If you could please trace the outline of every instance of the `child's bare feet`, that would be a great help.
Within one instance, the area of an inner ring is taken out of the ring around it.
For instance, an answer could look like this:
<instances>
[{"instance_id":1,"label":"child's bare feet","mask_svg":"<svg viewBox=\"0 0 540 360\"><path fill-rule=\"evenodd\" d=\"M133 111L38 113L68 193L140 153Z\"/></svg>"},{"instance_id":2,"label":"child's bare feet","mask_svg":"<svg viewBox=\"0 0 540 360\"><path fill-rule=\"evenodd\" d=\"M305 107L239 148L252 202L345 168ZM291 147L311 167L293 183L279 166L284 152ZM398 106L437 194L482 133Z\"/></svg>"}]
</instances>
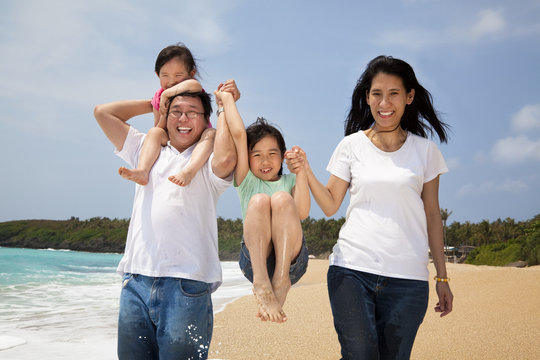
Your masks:
<instances>
[{"instance_id":1,"label":"child's bare feet","mask_svg":"<svg viewBox=\"0 0 540 360\"><path fill-rule=\"evenodd\" d=\"M137 169L133 169L133 170L125 168L126 167L120 167L118 171L121 176L126 179L129 180L133 181L140 185L147 185L148 183L149 172L143 170Z\"/></svg>"},{"instance_id":2,"label":"child's bare feet","mask_svg":"<svg viewBox=\"0 0 540 360\"><path fill-rule=\"evenodd\" d=\"M287 318L274 294L270 286L264 286L256 287L254 284L253 291L256 298L259 308L257 316L261 318L261 320L265 321L269 321L281 323L287 320Z\"/></svg>"},{"instance_id":3,"label":"child's bare feet","mask_svg":"<svg viewBox=\"0 0 540 360\"><path fill-rule=\"evenodd\" d=\"M193 172L189 170L185 169L178 173L179 174L173 175L168 177L169 180L177 185L182 186L186 186L190 184L196 172Z\"/></svg>"},{"instance_id":4,"label":"child's bare feet","mask_svg":"<svg viewBox=\"0 0 540 360\"><path fill-rule=\"evenodd\" d=\"M284 305L289 289L290 290L291 286L291 282L289 277L287 276L286 278L282 280L278 280L274 279L272 282L272 286L274 294L279 304L282 306Z\"/></svg>"}]
</instances>

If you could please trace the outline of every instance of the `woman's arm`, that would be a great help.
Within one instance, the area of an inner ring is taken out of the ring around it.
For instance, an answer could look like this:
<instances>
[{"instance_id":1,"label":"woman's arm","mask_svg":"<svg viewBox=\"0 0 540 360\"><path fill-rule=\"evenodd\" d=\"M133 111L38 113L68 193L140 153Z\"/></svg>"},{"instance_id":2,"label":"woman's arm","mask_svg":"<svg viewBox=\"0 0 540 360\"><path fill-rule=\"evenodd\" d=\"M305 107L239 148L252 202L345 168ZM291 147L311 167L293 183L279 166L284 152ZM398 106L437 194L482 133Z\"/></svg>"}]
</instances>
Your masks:
<instances>
[{"instance_id":1,"label":"woman's arm","mask_svg":"<svg viewBox=\"0 0 540 360\"><path fill-rule=\"evenodd\" d=\"M245 127L242 119L239 113L232 93L219 88L214 92L217 101L222 103L224 111L220 116L224 116L228 127L236 148L237 158L235 173L235 181L237 185L241 184L245 178L249 170L249 162L247 144L247 137Z\"/></svg>"},{"instance_id":2,"label":"woman's arm","mask_svg":"<svg viewBox=\"0 0 540 360\"><path fill-rule=\"evenodd\" d=\"M424 208L427 222L428 240L431 253L436 271L437 278L447 278L447 274L444 251L443 228L438 198L439 182L439 175L436 178L424 184L421 196L424 204ZM439 298L440 299L434 311L441 312L441 317L446 315L452 311L453 300L453 296L449 286L448 282L437 282L436 284L436 290Z\"/></svg>"},{"instance_id":3,"label":"woman's arm","mask_svg":"<svg viewBox=\"0 0 540 360\"><path fill-rule=\"evenodd\" d=\"M129 131L129 126L126 122L133 117L152 112L152 106L149 100L130 100L128 101L119 101L96 106L94 110L94 116L105 134L117 150L121 150Z\"/></svg>"},{"instance_id":4,"label":"woman's arm","mask_svg":"<svg viewBox=\"0 0 540 360\"><path fill-rule=\"evenodd\" d=\"M296 167L301 166L305 167L306 174L309 187L316 201L327 217L328 216L332 216L339 210L349 186L349 183L333 175L331 175L326 186L319 182L319 181L314 174L310 166L305 153L302 149L298 148L297 156L286 159L287 165L290 171L294 172Z\"/></svg>"}]
</instances>

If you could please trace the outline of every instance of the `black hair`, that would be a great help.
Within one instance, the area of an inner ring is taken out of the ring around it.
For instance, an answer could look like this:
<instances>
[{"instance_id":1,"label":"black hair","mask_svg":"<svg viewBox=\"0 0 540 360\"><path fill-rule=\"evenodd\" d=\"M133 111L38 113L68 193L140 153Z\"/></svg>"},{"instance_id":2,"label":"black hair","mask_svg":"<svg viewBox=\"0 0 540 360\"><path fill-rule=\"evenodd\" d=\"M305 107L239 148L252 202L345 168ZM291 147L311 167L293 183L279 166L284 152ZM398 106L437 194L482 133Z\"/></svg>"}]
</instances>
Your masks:
<instances>
[{"instance_id":1,"label":"black hair","mask_svg":"<svg viewBox=\"0 0 540 360\"><path fill-rule=\"evenodd\" d=\"M421 86L416 77L414 71L410 65L404 61L390 56L378 56L369 62L365 70L358 80L352 96L352 104L349 113L345 122L345 135L349 135L357 132L360 130L366 130L370 128L374 122L374 119L367 103L367 94L371 88L372 81L377 74L382 73L397 76L402 79L403 85L408 94L412 89L416 90L412 104L406 106L400 124L403 129L421 137L427 138L427 134L433 136L434 131L437 134L441 142L447 142L448 136L448 125L440 120L438 115L433 106L433 102L432 97L428 90Z\"/></svg>"},{"instance_id":2,"label":"black hair","mask_svg":"<svg viewBox=\"0 0 540 360\"><path fill-rule=\"evenodd\" d=\"M253 147L262 139L267 136L270 136L276 139L281 154L282 160L286 151L286 147L284 139L280 131L275 127L267 122L265 118L259 117L257 120L246 128L247 139L247 143L248 151L252 151ZM282 165L277 175L281 176L283 172L283 165Z\"/></svg>"},{"instance_id":3,"label":"black hair","mask_svg":"<svg viewBox=\"0 0 540 360\"><path fill-rule=\"evenodd\" d=\"M192 97L198 97L201 101L203 108L206 124L208 124L210 116L212 112L212 108L210 95L204 91L199 92L185 92L172 96L169 100L167 110L167 114L169 114L170 108L172 103L175 98L180 96L185 97L185 96Z\"/></svg>"},{"instance_id":4,"label":"black hair","mask_svg":"<svg viewBox=\"0 0 540 360\"><path fill-rule=\"evenodd\" d=\"M198 71L195 60L190 50L182 43L176 43L178 44L168 46L160 51L156 60L155 65L155 72L159 75L160 70L167 62L176 57L177 57L184 63L189 74L191 74L194 70L196 75Z\"/></svg>"}]
</instances>

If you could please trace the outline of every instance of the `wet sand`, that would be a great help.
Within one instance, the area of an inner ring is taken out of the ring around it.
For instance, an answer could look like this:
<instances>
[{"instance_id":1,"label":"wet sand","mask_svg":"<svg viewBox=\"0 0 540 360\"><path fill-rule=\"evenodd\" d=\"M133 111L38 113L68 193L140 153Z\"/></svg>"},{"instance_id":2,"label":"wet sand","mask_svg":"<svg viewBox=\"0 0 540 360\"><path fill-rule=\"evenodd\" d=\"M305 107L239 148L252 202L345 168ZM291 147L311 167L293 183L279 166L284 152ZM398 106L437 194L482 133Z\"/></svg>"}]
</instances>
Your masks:
<instances>
[{"instance_id":1,"label":"wet sand","mask_svg":"<svg viewBox=\"0 0 540 360\"><path fill-rule=\"evenodd\" d=\"M417 336L411 359L540 359L540 267L513 268L447 264L454 298L454 311L443 319L433 309L437 301L434 286L434 280L430 281L430 300L427 314ZM254 296L247 296L228 305L225 310L215 316L214 331L209 359L340 359L340 349L333 325L326 284L327 260L310 260L307 273L290 291L284 309L288 317L287 323L279 324L262 322L255 316L257 309ZM432 279L434 270L432 263L429 268Z\"/></svg>"}]
</instances>

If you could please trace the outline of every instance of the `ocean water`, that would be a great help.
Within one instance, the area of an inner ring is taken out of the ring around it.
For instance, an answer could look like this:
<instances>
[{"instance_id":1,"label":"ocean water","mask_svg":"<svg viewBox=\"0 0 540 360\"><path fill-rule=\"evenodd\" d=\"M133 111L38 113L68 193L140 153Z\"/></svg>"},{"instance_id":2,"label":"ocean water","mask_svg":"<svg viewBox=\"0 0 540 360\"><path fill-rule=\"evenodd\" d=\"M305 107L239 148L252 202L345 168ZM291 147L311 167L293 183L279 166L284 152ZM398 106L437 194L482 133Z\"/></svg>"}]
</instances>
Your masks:
<instances>
[{"instance_id":1,"label":"ocean water","mask_svg":"<svg viewBox=\"0 0 540 360\"><path fill-rule=\"evenodd\" d=\"M116 359L116 335L119 297L121 286L121 277L114 271L121 258L120 254L103 254L67 251L5 248L0 247L0 359L12 360L35 359ZM243 277L236 262L222 262L223 274L223 285L213 294L214 312L222 311L227 303L251 293L251 284Z\"/></svg>"}]
</instances>

